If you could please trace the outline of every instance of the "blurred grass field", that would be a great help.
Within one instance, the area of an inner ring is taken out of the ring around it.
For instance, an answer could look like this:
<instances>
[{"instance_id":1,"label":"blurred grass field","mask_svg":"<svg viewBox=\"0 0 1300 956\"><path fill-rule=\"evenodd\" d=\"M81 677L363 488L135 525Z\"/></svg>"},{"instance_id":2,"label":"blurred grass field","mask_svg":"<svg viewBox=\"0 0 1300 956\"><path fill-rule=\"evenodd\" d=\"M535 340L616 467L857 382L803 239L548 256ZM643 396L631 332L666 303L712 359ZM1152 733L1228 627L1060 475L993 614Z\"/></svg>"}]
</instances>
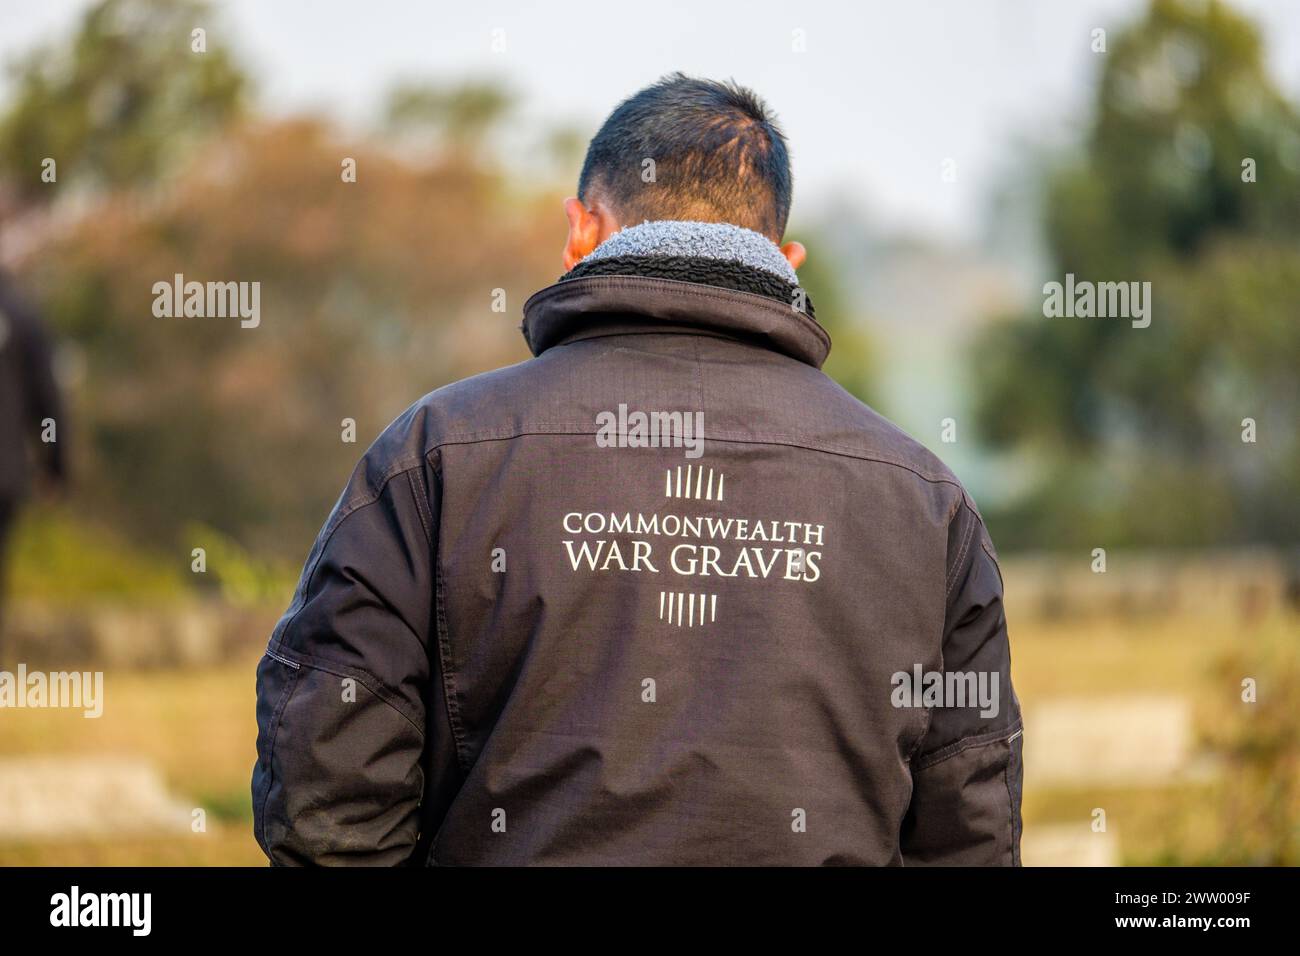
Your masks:
<instances>
[{"instance_id":1,"label":"blurred grass field","mask_svg":"<svg viewBox=\"0 0 1300 956\"><path fill-rule=\"evenodd\" d=\"M1295 852L1298 820L1294 723L1297 619L1275 615L1245 627L1240 622L1182 617L1142 621L1112 619L1080 624L1013 621L1014 680L1032 736L1034 708L1054 700L1157 693L1177 695L1191 701L1197 745L1213 753L1218 774L1173 779L1167 784L1035 788L1029 776L1024 803L1026 836L1055 823L1086 825L1094 807L1106 806L1110 828L1120 834L1121 863L1160 864L1279 862ZM233 664L212 669L123 673L113 677L104 715L95 721L69 710L15 710L0 716L0 756L45 754L144 757L155 763L180 801L207 810L207 832L116 839L0 842L0 865L261 865L265 862L252 837L249 786L255 741L254 657ZM1258 705L1240 702L1240 675L1255 675L1261 687Z\"/></svg>"},{"instance_id":2,"label":"blurred grass field","mask_svg":"<svg viewBox=\"0 0 1300 956\"><path fill-rule=\"evenodd\" d=\"M112 839L90 842L0 843L0 865L255 865L266 862L253 839L249 788L256 732L254 692L255 657L242 664L195 671L146 671L114 675L105 694L105 712L100 719L84 719L79 710L10 710L0 720L0 755L43 754L146 757L160 768L172 793L207 811L207 832Z\"/></svg>"}]
</instances>

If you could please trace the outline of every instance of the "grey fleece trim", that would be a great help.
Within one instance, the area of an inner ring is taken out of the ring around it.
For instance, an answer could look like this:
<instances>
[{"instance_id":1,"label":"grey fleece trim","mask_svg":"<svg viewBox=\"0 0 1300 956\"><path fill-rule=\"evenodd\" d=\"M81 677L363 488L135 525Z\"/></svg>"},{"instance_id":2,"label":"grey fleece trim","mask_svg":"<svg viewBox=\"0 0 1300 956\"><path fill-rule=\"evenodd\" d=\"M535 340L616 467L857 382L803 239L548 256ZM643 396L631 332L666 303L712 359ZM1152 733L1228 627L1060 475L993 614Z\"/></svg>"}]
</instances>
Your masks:
<instances>
[{"instance_id":1,"label":"grey fleece trim","mask_svg":"<svg viewBox=\"0 0 1300 956\"><path fill-rule=\"evenodd\" d=\"M778 247L765 236L743 227L725 223L662 220L645 222L624 229L612 235L584 258L583 262L618 256L683 256L735 261L773 273L794 285L799 285L796 273Z\"/></svg>"}]
</instances>

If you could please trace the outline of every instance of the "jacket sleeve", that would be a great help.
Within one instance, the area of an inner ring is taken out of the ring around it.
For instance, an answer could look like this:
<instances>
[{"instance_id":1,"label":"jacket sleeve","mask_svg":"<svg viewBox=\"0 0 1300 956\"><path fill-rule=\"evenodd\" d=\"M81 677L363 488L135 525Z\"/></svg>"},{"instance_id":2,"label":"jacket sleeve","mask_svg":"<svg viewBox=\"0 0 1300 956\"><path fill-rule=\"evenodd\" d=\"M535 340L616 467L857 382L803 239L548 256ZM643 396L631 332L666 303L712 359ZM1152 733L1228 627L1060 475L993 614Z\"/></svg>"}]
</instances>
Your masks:
<instances>
[{"instance_id":1,"label":"jacket sleeve","mask_svg":"<svg viewBox=\"0 0 1300 956\"><path fill-rule=\"evenodd\" d=\"M258 757L252 780L255 836L273 865L396 865L410 862L419 834L430 659L429 645L434 603L433 573L434 503L427 491L432 478L423 460L402 470L375 474L379 467L364 459L312 549L293 602L276 628L257 670Z\"/></svg>"},{"instance_id":2,"label":"jacket sleeve","mask_svg":"<svg viewBox=\"0 0 1300 956\"><path fill-rule=\"evenodd\" d=\"M997 689L996 708L983 705L933 707L926 731L911 757L913 793L900 836L905 865L1020 865L1022 766L1022 725L1019 703L1011 683L1009 642L1003 604L1003 586L996 555L983 522L966 499L950 523L947 604L942 651L944 672L972 673Z\"/></svg>"}]
</instances>

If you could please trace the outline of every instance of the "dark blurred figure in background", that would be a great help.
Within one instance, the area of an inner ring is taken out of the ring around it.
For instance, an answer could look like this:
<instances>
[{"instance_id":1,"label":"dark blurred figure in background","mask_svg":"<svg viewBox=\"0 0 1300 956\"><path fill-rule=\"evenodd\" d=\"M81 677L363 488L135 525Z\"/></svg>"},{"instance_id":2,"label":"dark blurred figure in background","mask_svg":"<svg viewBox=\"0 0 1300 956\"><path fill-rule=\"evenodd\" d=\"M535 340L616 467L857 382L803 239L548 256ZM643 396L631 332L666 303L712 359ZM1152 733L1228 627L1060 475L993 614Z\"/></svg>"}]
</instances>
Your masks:
<instances>
[{"instance_id":1,"label":"dark blurred figure in background","mask_svg":"<svg viewBox=\"0 0 1300 956\"><path fill-rule=\"evenodd\" d=\"M0 270L0 651L3 647L3 611L7 544L20 506L28 490L32 455L53 485L61 485L66 474L60 397L54 374L52 345L43 323L30 304L19 297L11 278Z\"/></svg>"}]
</instances>

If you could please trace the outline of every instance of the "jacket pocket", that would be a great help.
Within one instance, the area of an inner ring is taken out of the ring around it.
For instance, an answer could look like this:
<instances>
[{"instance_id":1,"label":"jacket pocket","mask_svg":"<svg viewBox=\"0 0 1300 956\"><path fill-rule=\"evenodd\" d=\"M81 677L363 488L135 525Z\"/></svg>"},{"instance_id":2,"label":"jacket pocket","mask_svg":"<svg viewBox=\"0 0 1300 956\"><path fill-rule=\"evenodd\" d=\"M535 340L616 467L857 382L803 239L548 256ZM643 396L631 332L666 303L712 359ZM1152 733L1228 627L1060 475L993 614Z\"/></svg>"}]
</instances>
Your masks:
<instances>
[{"instance_id":1,"label":"jacket pocket","mask_svg":"<svg viewBox=\"0 0 1300 956\"><path fill-rule=\"evenodd\" d=\"M252 800L255 824L255 836L265 849L265 804L272 782L272 755L283 712L301 672L301 666L296 662L267 648L259 663L256 674L257 758L252 779Z\"/></svg>"},{"instance_id":2,"label":"jacket pocket","mask_svg":"<svg viewBox=\"0 0 1300 956\"><path fill-rule=\"evenodd\" d=\"M1020 849L1022 830L1021 808L1023 788L1023 728L1015 732L1009 740L1009 752L1006 777L1011 816L1012 836L1012 866L1022 866Z\"/></svg>"},{"instance_id":3,"label":"jacket pocket","mask_svg":"<svg viewBox=\"0 0 1300 956\"><path fill-rule=\"evenodd\" d=\"M423 735L415 722L396 707L371 675L304 655L269 648L258 668L259 759L253 781L255 835L267 857L277 864L392 865L409 863L419 835L419 808L423 787Z\"/></svg>"}]
</instances>

